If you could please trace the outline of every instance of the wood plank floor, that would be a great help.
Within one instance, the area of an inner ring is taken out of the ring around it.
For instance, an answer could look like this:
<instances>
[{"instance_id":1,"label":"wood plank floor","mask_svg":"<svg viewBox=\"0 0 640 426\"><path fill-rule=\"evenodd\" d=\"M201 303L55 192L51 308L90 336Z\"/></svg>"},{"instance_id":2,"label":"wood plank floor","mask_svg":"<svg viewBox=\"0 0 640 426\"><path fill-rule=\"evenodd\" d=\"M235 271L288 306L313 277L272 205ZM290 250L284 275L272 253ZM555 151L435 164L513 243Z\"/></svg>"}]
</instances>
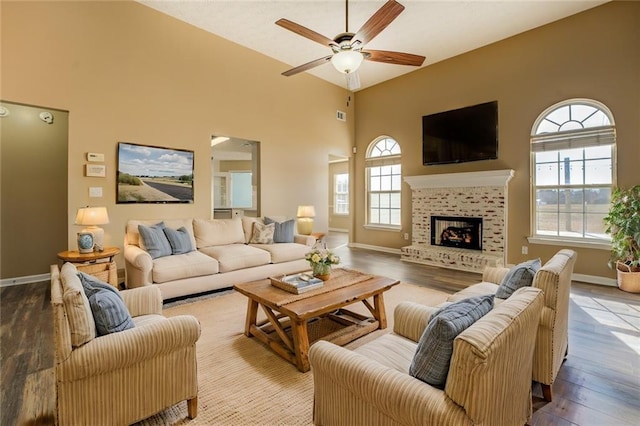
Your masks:
<instances>
[{"instance_id":1,"label":"wood plank floor","mask_svg":"<svg viewBox=\"0 0 640 426\"><path fill-rule=\"evenodd\" d=\"M571 295L569 337L569 357L561 369L553 388L554 400L548 404L542 400L540 388L534 385L534 415L530 425L640 425L640 295L625 293L618 289L573 282ZM52 325L49 284L45 282L0 288L0 362L1 366L0 425L53 425L54 395ZM480 279L478 274L429 267L399 261L399 255L347 248L344 244L345 235L329 235L327 241L328 247L333 247L345 266L376 274L397 278L402 281L450 292L455 292Z\"/></svg>"}]
</instances>

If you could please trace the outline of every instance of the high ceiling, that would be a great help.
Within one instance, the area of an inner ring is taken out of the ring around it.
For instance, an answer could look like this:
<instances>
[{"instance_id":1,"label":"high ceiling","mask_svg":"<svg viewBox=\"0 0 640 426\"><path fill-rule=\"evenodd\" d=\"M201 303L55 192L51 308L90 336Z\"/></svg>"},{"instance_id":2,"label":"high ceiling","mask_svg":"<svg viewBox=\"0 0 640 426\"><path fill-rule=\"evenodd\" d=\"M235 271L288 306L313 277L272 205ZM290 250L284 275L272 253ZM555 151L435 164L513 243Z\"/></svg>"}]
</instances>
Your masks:
<instances>
[{"instance_id":1,"label":"high ceiling","mask_svg":"<svg viewBox=\"0 0 640 426\"><path fill-rule=\"evenodd\" d=\"M370 49L398 51L426 56L423 67L580 12L607 2L608 0L504 0L500 1L478 0L398 0L406 9L385 29L365 46ZM345 32L345 0L281 0L137 0L142 4L282 62L282 72L294 67L331 54L330 48L302 37L276 25L277 19L286 18L332 39L339 33ZM361 90L417 69L411 66L394 65L365 61L359 69ZM349 5L349 31L355 32L387 1L383 0L350 0ZM307 72L346 89L346 77L334 69L331 64L324 64ZM300 78L295 75L285 78Z\"/></svg>"}]
</instances>

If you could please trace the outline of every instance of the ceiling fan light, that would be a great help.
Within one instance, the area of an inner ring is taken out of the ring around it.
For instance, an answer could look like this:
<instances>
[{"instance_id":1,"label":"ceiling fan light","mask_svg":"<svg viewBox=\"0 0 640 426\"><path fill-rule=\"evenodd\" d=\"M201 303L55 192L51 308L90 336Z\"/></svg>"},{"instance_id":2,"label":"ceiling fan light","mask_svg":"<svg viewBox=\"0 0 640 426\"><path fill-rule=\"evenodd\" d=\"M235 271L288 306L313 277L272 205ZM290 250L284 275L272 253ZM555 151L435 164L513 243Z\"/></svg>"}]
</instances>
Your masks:
<instances>
[{"instance_id":1,"label":"ceiling fan light","mask_svg":"<svg viewBox=\"0 0 640 426\"><path fill-rule=\"evenodd\" d=\"M346 74L353 72L357 70L361 64L364 58L361 52L352 50L344 50L337 53L332 56L331 61L335 68L340 72Z\"/></svg>"}]
</instances>

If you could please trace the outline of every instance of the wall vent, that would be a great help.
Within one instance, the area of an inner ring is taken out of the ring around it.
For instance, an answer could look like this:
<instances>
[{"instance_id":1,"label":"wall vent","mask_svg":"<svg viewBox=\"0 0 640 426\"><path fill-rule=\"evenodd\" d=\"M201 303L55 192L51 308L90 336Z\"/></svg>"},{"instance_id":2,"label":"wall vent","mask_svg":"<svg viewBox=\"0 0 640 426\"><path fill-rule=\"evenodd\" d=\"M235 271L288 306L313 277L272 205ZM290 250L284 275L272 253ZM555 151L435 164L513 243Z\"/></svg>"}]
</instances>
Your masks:
<instances>
[{"instance_id":1,"label":"wall vent","mask_svg":"<svg viewBox=\"0 0 640 426\"><path fill-rule=\"evenodd\" d=\"M346 121L346 113L338 110L336 113L336 118L341 121Z\"/></svg>"}]
</instances>

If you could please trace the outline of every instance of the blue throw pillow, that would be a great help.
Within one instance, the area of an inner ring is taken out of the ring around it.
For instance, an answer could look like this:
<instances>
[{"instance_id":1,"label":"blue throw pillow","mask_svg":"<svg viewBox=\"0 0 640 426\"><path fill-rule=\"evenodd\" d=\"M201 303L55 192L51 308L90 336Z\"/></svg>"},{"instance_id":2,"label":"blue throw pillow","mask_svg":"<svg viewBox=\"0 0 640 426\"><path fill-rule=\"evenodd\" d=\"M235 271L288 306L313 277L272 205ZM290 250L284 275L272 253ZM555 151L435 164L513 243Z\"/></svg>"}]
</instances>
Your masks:
<instances>
[{"instance_id":1,"label":"blue throw pillow","mask_svg":"<svg viewBox=\"0 0 640 426\"><path fill-rule=\"evenodd\" d=\"M485 295L464 299L446 306L434 313L420 339L409 369L410 375L438 388L444 388L450 365L451 357L453 353L453 342L458 335L487 313L493 308L494 295Z\"/></svg>"},{"instance_id":2,"label":"blue throw pillow","mask_svg":"<svg viewBox=\"0 0 640 426\"><path fill-rule=\"evenodd\" d=\"M174 229L165 227L164 232L170 244L172 251L173 255L188 253L195 250L193 249L191 238L188 232L185 227L181 227L176 230Z\"/></svg>"},{"instance_id":3,"label":"blue throw pillow","mask_svg":"<svg viewBox=\"0 0 640 426\"><path fill-rule=\"evenodd\" d=\"M110 285L101 281L95 277L82 272L77 272L82 283L84 291L89 301L90 306L94 319L98 336L104 335L121 331L136 327L123 300L117 289Z\"/></svg>"},{"instance_id":4,"label":"blue throw pillow","mask_svg":"<svg viewBox=\"0 0 640 426\"><path fill-rule=\"evenodd\" d=\"M165 256L168 256L172 254L172 249L168 239L164 232L165 225L163 221L153 226L147 226L140 224L138 226L139 233L146 250L150 254L153 259Z\"/></svg>"},{"instance_id":5,"label":"blue throw pillow","mask_svg":"<svg viewBox=\"0 0 640 426\"><path fill-rule=\"evenodd\" d=\"M510 271L506 274L498 288L497 288L495 296L501 299L506 299L518 289L527 286L531 286L535 275L541 266L541 261L539 258L521 263L510 269Z\"/></svg>"},{"instance_id":6,"label":"blue throw pillow","mask_svg":"<svg viewBox=\"0 0 640 426\"><path fill-rule=\"evenodd\" d=\"M266 225L273 223L275 224L274 238L273 236L274 243L290 243L294 242L295 219L291 219L284 222L278 222L268 217L265 217L264 221Z\"/></svg>"}]
</instances>

